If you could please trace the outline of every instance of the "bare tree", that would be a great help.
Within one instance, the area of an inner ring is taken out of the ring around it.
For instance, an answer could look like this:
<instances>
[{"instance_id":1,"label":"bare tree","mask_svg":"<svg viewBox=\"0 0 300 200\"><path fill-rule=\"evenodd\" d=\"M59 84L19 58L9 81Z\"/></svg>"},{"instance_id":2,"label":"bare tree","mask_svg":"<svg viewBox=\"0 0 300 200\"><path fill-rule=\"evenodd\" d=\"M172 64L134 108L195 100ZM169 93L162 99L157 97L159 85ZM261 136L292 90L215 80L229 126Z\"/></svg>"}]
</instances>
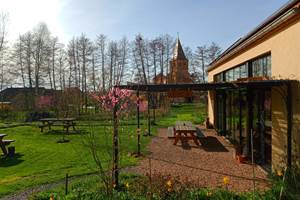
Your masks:
<instances>
[{"instance_id":1,"label":"bare tree","mask_svg":"<svg viewBox=\"0 0 300 200\"><path fill-rule=\"evenodd\" d=\"M111 41L108 46L108 53L109 65L108 63L109 69L109 87L110 89L113 85L115 80L114 74L115 75L116 62L118 54L117 45L117 43L113 41Z\"/></svg>"},{"instance_id":2,"label":"bare tree","mask_svg":"<svg viewBox=\"0 0 300 200\"><path fill-rule=\"evenodd\" d=\"M119 84L123 81L125 70L127 63L129 47L129 43L126 37L123 37L119 43L119 46L118 51L119 51L118 55L119 60L118 61L117 78L117 84Z\"/></svg>"},{"instance_id":3,"label":"bare tree","mask_svg":"<svg viewBox=\"0 0 300 200\"><path fill-rule=\"evenodd\" d=\"M28 80L29 88L32 88L33 86L33 81L32 77L33 73L33 65L32 67L33 61L32 55L33 51L33 39L34 41L33 34L30 32L28 32L21 36L21 42L22 42L24 46L25 66L25 72L26 70Z\"/></svg>"},{"instance_id":4,"label":"bare tree","mask_svg":"<svg viewBox=\"0 0 300 200\"><path fill-rule=\"evenodd\" d=\"M12 52L11 55L11 61L13 62L12 64L10 73L12 73L14 77L16 77L21 76L22 84L25 89L26 85L25 68L25 51L24 47L23 40L22 36L19 36L18 40L16 42L13 46Z\"/></svg>"},{"instance_id":5,"label":"bare tree","mask_svg":"<svg viewBox=\"0 0 300 200\"><path fill-rule=\"evenodd\" d=\"M209 63L216 59L221 54L222 50L220 46L214 42L212 42L208 48L208 55Z\"/></svg>"},{"instance_id":6,"label":"bare tree","mask_svg":"<svg viewBox=\"0 0 300 200\"><path fill-rule=\"evenodd\" d=\"M6 13L0 13L0 52L3 51L4 47L6 43L7 30L8 18L8 14Z\"/></svg>"},{"instance_id":7,"label":"bare tree","mask_svg":"<svg viewBox=\"0 0 300 200\"><path fill-rule=\"evenodd\" d=\"M201 79L200 77L201 82L206 82L207 71L208 59L208 50L206 46L204 45L202 46L198 46L195 55L196 63L201 69Z\"/></svg>"},{"instance_id":8,"label":"bare tree","mask_svg":"<svg viewBox=\"0 0 300 200\"><path fill-rule=\"evenodd\" d=\"M87 98L87 91L88 93L87 86L87 81L88 67L92 59L91 58L93 51L94 50L93 45L89 38L87 38L83 33L78 40L78 55L81 62L82 76L82 89L84 97L83 97L85 105L85 110L87 113L87 103L88 105Z\"/></svg>"},{"instance_id":9,"label":"bare tree","mask_svg":"<svg viewBox=\"0 0 300 200\"><path fill-rule=\"evenodd\" d=\"M163 40L162 36L161 38L160 36L158 40L159 57L160 72L161 76L161 81L159 82L163 83L164 69L164 64L165 50L165 46Z\"/></svg>"},{"instance_id":10,"label":"bare tree","mask_svg":"<svg viewBox=\"0 0 300 200\"><path fill-rule=\"evenodd\" d=\"M55 70L56 62L57 52L59 48L58 49L59 42L58 44L58 39L59 38L55 37L50 40L50 46L51 62L51 71L52 75L53 85L54 90L56 90L56 72L55 74L56 68Z\"/></svg>"},{"instance_id":11,"label":"bare tree","mask_svg":"<svg viewBox=\"0 0 300 200\"><path fill-rule=\"evenodd\" d=\"M159 51L158 46L158 41L159 40L155 39L153 40L149 43L151 56L152 63L154 76L155 78L157 75L157 65L158 49Z\"/></svg>"},{"instance_id":12,"label":"bare tree","mask_svg":"<svg viewBox=\"0 0 300 200\"><path fill-rule=\"evenodd\" d=\"M169 34L165 34L163 37L163 41L165 50L165 67L166 75L168 74L170 70L169 66L170 62L170 58L172 53L172 48L174 45L174 40Z\"/></svg>"},{"instance_id":13,"label":"bare tree","mask_svg":"<svg viewBox=\"0 0 300 200\"><path fill-rule=\"evenodd\" d=\"M106 70L105 66L106 58L106 43L107 37L105 35L101 34L97 36L96 43L97 49L99 52L99 56L101 64L101 67L102 87L104 91L106 87L105 81L106 83Z\"/></svg>"},{"instance_id":14,"label":"bare tree","mask_svg":"<svg viewBox=\"0 0 300 200\"><path fill-rule=\"evenodd\" d=\"M147 78L146 67L148 67L146 62L147 62L146 48L146 44L141 35L139 35L141 34L137 35L134 42L134 46L133 53L135 56L136 65L138 69L142 74L143 81L146 85L148 81Z\"/></svg>"},{"instance_id":15,"label":"bare tree","mask_svg":"<svg viewBox=\"0 0 300 200\"><path fill-rule=\"evenodd\" d=\"M195 55L191 48L189 47L185 47L184 50L186 56L189 62L188 61L189 65L189 71L191 75L192 80L197 83L201 82L200 78L201 76L200 72L201 72L199 69L198 65L196 64Z\"/></svg>"},{"instance_id":16,"label":"bare tree","mask_svg":"<svg viewBox=\"0 0 300 200\"><path fill-rule=\"evenodd\" d=\"M5 64L5 60L4 59L6 51L6 45L7 41L6 40L7 32L8 14L6 13L0 13L0 90L1 92L3 88L5 75L4 76L5 70L4 68Z\"/></svg>"},{"instance_id":17,"label":"bare tree","mask_svg":"<svg viewBox=\"0 0 300 200\"><path fill-rule=\"evenodd\" d=\"M65 50L63 45L61 43L59 46L58 44L57 51L58 69L60 89L63 90L66 88L66 75L67 69L66 64L67 58L66 54L67 54ZM69 79L70 81L70 76Z\"/></svg>"},{"instance_id":18,"label":"bare tree","mask_svg":"<svg viewBox=\"0 0 300 200\"><path fill-rule=\"evenodd\" d=\"M45 23L41 23L35 28L34 32L33 49L34 66L35 86L35 94L38 95L38 91L40 86L41 77L41 73L43 72L47 58L49 47L50 33L46 24Z\"/></svg>"}]
</instances>

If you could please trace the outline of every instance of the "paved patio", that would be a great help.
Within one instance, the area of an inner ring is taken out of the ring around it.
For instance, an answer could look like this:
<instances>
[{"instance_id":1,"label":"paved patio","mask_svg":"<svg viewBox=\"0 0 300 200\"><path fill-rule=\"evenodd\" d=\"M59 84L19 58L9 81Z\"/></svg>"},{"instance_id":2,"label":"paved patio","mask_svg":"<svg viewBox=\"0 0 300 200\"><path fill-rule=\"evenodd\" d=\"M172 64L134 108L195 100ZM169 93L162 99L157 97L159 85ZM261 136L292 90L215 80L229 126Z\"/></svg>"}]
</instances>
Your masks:
<instances>
[{"instance_id":1,"label":"paved patio","mask_svg":"<svg viewBox=\"0 0 300 200\"><path fill-rule=\"evenodd\" d=\"M151 143L149 144L148 149L151 153L148 157L151 157L151 174L171 175L178 178L182 181L192 182L202 187L223 187L223 179L225 176L229 177L230 181L228 188L235 191L249 191L253 189L252 166L249 164L239 164L233 157L233 146L221 136L217 136L214 130L208 130L201 127L201 129L206 137L200 140L202 145L198 146L197 147L193 141L184 142L180 142L176 145L173 145L173 139L167 139L167 128L158 129L158 136L153 138ZM262 190L268 187L267 177L267 173L260 168L256 166L255 171L256 188ZM141 161L139 165L133 168L134 171L145 175L150 172L149 165L149 159L147 157Z\"/></svg>"}]
</instances>

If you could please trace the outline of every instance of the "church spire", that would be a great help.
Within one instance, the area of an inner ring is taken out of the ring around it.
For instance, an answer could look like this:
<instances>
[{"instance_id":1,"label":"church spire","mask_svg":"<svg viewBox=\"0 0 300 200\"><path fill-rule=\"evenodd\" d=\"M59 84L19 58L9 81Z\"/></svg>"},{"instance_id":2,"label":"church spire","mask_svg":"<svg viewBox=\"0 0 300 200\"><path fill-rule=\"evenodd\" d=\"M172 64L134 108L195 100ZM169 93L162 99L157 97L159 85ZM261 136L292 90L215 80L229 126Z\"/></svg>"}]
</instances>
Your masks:
<instances>
[{"instance_id":1,"label":"church spire","mask_svg":"<svg viewBox=\"0 0 300 200\"><path fill-rule=\"evenodd\" d=\"M177 38L173 54L173 59L186 59L185 55L180 42L179 37L177 37Z\"/></svg>"}]
</instances>

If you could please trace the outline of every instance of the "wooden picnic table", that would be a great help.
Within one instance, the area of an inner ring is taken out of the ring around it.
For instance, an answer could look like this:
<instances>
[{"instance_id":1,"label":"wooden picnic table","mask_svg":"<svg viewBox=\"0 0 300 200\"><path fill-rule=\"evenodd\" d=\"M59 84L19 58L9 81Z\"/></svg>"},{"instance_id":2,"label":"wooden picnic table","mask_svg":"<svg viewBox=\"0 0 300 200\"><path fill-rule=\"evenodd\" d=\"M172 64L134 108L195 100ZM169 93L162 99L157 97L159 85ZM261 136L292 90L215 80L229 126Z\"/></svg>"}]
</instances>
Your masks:
<instances>
[{"instance_id":1,"label":"wooden picnic table","mask_svg":"<svg viewBox=\"0 0 300 200\"><path fill-rule=\"evenodd\" d=\"M50 131L51 130L51 126L55 124L58 124L63 126L63 129L66 129L67 134L69 131L69 127L73 127L73 130L75 130L75 118L41 118L43 119L38 120L42 122L42 125L39 125L40 129L41 127L41 132L43 132L44 127L48 127Z\"/></svg>"},{"instance_id":2,"label":"wooden picnic table","mask_svg":"<svg viewBox=\"0 0 300 200\"><path fill-rule=\"evenodd\" d=\"M180 139L193 140L198 147L199 143L196 133L197 129L196 128L191 122L185 121L177 121L175 124L174 131L175 139L174 144L175 146Z\"/></svg>"},{"instance_id":3,"label":"wooden picnic table","mask_svg":"<svg viewBox=\"0 0 300 200\"><path fill-rule=\"evenodd\" d=\"M193 122L187 121L176 121L175 124L175 126L195 126L191 123Z\"/></svg>"},{"instance_id":4,"label":"wooden picnic table","mask_svg":"<svg viewBox=\"0 0 300 200\"><path fill-rule=\"evenodd\" d=\"M5 157L8 153L8 149L7 151L6 146L10 144L12 142L14 142L14 140L3 140L4 137L8 135L6 134L0 134L0 146L2 151Z\"/></svg>"}]
</instances>

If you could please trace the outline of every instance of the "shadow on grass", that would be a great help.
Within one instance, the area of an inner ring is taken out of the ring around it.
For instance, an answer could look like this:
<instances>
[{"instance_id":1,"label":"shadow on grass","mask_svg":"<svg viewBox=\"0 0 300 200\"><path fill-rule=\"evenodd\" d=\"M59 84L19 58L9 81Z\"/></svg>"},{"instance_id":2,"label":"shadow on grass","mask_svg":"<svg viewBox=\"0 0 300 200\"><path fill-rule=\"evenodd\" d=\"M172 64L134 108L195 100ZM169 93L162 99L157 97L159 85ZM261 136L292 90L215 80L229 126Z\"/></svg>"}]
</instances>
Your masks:
<instances>
[{"instance_id":1,"label":"shadow on grass","mask_svg":"<svg viewBox=\"0 0 300 200\"><path fill-rule=\"evenodd\" d=\"M208 136L204 138L199 138L200 141L202 146L203 150L210 152L228 152L228 151L220 141L215 137L211 136Z\"/></svg>"},{"instance_id":2,"label":"shadow on grass","mask_svg":"<svg viewBox=\"0 0 300 200\"><path fill-rule=\"evenodd\" d=\"M0 167L8 167L17 165L23 162L25 160L20 159L23 157L23 154L17 153L13 156L15 157L10 157L0 158Z\"/></svg>"},{"instance_id":3,"label":"shadow on grass","mask_svg":"<svg viewBox=\"0 0 300 200\"><path fill-rule=\"evenodd\" d=\"M83 135L89 133L88 131L84 130L69 130L68 134L65 130L50 130L46 132L43 133L46 135L66 135L64 136L71 135Z\"/></svg>"}]
</instances>

